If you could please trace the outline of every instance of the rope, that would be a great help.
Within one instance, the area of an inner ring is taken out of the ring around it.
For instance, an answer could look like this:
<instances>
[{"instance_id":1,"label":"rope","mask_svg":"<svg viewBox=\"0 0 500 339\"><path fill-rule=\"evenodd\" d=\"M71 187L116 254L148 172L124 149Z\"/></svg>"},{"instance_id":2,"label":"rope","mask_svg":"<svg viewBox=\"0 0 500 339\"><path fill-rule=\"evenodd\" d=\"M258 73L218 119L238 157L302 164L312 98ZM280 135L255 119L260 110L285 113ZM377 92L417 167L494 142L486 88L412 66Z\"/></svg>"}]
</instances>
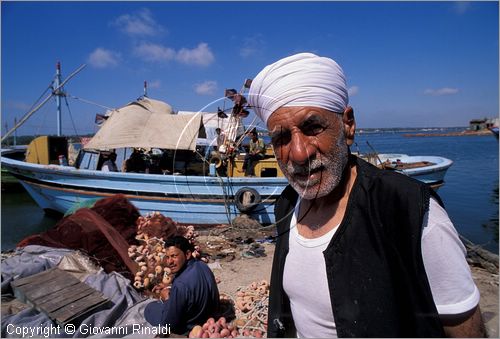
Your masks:
<instances>
[{"instance_id":1,"label":"rope","mask_svg":"<svg viewBox=\"0 0 500 339\"><path fill-rule=\"evenodd\" d=\"M79 100L83 102L97 106L108 110L114 110L114 108L112 108L96 103L89 100L84 99L68 94L65 95L72 98L72 99Z\"/></svg>"},{"instance_id":2,"label":"rope","mask_svg":"<svg viewBox=\"0 0 500 339\"><path fill-rule=\"evenodd\" d=\"M65 102L68 110L70 119L73 126L74 131L77 136L80 134L77 131L72 115L68 102L66 96L63 98L65 98Z\"/></svg>"}]
</instances>

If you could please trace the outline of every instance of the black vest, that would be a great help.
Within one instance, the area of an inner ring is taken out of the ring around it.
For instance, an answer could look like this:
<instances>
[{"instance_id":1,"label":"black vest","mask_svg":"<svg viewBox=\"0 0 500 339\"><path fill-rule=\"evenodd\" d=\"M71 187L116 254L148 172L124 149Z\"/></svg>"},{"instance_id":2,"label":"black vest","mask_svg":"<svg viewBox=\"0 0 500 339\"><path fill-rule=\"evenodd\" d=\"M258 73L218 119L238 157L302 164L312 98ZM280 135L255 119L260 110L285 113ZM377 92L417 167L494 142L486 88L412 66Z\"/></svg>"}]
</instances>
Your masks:
<instances>
[{"instance_id":1,"label":"black vest","mask_svg":"<svg viewBox=\"0 0 500 339\"><path fill-rule=\"evenodd\" d=\"M339 337L444 337L444 332L432 296L421 254L421 238L423 217L428 208L431 193L441 204L439 197L426 185L416 180L394 172L381 170L352 155L350 161L357 165L357 176L350 195L344 218L324 253L332 308ZM289 299L283 289L283 271L288 247L290 221L298 196L290 186L285 189L275 208L278 235L272 269L268 321L268 337L296 337L295 328L291 315Z\"/></svg>"}]
</instances>

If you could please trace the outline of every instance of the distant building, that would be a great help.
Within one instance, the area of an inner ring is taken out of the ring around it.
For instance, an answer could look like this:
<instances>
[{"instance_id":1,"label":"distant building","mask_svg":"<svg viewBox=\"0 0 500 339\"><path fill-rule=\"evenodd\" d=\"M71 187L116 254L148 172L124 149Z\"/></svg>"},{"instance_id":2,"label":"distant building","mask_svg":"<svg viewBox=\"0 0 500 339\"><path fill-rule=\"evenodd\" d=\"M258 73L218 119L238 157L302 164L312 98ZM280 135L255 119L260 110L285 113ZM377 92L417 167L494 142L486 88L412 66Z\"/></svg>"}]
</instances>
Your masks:
<instances>
[{"instance_id":1,"label":"distant building","mask_svg":"<svg viewBox=\"0 0 500 339\"><path fill-rule=\"evenodd\" d=\"M499 118L485 118L481 119L474 119L469 122L469 129L473 131L478 131L487 129L494 126L498 126Z\"/></svg>"}]
</instances>

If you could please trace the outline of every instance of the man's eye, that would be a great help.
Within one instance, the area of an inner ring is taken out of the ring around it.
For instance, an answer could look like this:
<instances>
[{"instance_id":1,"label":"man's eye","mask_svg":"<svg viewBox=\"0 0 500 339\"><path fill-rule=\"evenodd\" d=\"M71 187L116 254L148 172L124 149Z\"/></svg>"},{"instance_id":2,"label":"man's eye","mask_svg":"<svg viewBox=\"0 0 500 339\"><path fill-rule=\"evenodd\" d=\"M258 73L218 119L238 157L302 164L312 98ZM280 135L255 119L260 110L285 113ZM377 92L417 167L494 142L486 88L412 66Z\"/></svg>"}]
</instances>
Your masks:
<instances>
[{"instance_id":1,"label":"man's eye","mask_svg":"<svg viewBox=\"0 0 500 339\"><path fill-rule=\"evenodd\" d=\"M307 136L315 136L323 132L325 129L322 125L318 124L309 124L311 125L304 126L302 130L303 134Z\"/></svg>"},{"instance_id":2,"label":"man's eye","mask_svg":"<svg viewBox=\"0 0 500 339\"><path fill-rule=\"evenodd\" d=\"M287 144L290 140L290 133L284 132L280 133L278 133L271 136L271 140L274 147L275 147Z\"/></svg>"}]
</instances>

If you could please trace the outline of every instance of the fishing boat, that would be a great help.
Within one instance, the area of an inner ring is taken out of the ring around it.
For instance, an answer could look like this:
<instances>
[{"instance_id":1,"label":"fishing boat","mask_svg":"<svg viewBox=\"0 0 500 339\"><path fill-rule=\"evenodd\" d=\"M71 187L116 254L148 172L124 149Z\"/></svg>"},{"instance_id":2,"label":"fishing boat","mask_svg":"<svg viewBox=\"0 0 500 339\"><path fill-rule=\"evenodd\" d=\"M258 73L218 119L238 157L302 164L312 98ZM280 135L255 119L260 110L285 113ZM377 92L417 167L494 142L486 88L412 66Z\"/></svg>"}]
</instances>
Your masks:
<instances>
[{"instance_id":1,"label":"fishing boat","mask_svg":"<svg viewBox=\"0 0 500 339\"><path fill-rule=\"evenodd\" d=\"M452 166L453 162L452 160L438 156L412 156L405 154L385 154L372 154L361 156L361 157L380 168L388 170L393 170L421 181L435 188L440 187L444 182L444 178L448 169Z\"/></svg>"},{"instance_id":2,"label":"fishing boat","mask_svg":"<svg viewBox=\"0 0 500 339\"><path fill-rule=\"evenodd\" d=\"M1 156L10 158L18 160L24 160L27 147L26 145L15 145L17 146L12 146L4 148L1 148L0 152ZM15 177L11 175L9 171L5 168L1 166L1 186L2 190L10 189L19 185L20 183Z\"/></svg>"},{"instance_id":3,"label":"fishing boat","mask_svg":"<svg viewBox=\"0 0 500 339\"><path fill-rule=\"evenodd\" d=\"M37 204L44 210L65 213L76 205L83 204L90 199L95 199L123 193L144 215L150 212L157 211L181 223L208 225L231 223L236 216L244 213L262 224L275 224L274 205L287 183L270 146L266 149L266 157L255 164L255 176L245 177L242 170L245 154L242 144L247 131L243 126L242 119L248 115L244 91L250 87L251 81L247 80L240 91L226 90L224 100L231 102L228 109L220 109L216 112L175 112L169 104L148 97L145 84L144 95L120 108L108 110L105 115L98 115L102 126L91 139L84 142L74 162L68 163L68 140L60 135L60 128L57 136L44 136L34 139L27 148L25 161L2 156L2 166L18 179ZM434 176L429 182L442 180L445 171L442 163L436 166L428 165L419 169L393 168L400 172L427 182L424 172ZM141 159L148 163L147 170L132 172L127 167L127 159L135 152L141 152ZM102 171L102 165L112 152L116 154L116 165L125 171L112 172ZM55 84L51 96L65 95L62 87L75 72L62 83L60 76L60 66L58 65ZM220 145L216 143L218 137L215 131L219 128L225 131ZM60 109L58 105L58 126L60 127ZM168 165L160 165L163 159Z\"/></svg>"},{"instance_id":4,"label":"fishing boat","mask_svg":"<svg viewBox=\"0 0 500 339\"><path fill-rule=\"evenodd\" d=\"M243 213L263 224L274 224L274 203L287 184L270 149L268 157L255 165L255 177L245 177L242 172L244 154L240 152L245 133L241 119L249 114L245 109L246 99L234 89L226 91L225 99L231 103L230 108L213 113L203 112L175 112L169 104L148 97L145 83L144 95L120 108L108 110L100 119L102 125L94 136L84 144L72 166L68 164L68 140L58 132L58 136L44 136L34 139L27 148L25 161L18 160L2 156L2 166L18 179L37 204L44 210L65 213L76 204L84 204L87 200L105 197L116 194L124 194L144 215L155 210L179 222L193 224L212 224L229 223L237 216ZM128 172L106 172L101 170L102 165L111 152L117 153L117 166L121 168L134 150L141 152L141 156L150 165L146 171ZM60 65L57 65L55 87L51 95L64 95L60 84L64 84L60 78ZM214 138L217 127L224 129L224 143L215 147ZM156 166L165 154L167 166ZM246 84L240 92L248 88L250 83ZM60 126L60 117L58 113L58 126Z\"/></svg>"},{"instance_id":5,"label":"fishing boat","mask_svg":"<svg viewBox=\"0 0 500 339\"><path fill-rule=\"evenodd\" d=\"M490 127L489 129L494 135L498 140L499 136L499 127L497 126L493 126L495 127Z\"/></svg>"}]
</instances>

